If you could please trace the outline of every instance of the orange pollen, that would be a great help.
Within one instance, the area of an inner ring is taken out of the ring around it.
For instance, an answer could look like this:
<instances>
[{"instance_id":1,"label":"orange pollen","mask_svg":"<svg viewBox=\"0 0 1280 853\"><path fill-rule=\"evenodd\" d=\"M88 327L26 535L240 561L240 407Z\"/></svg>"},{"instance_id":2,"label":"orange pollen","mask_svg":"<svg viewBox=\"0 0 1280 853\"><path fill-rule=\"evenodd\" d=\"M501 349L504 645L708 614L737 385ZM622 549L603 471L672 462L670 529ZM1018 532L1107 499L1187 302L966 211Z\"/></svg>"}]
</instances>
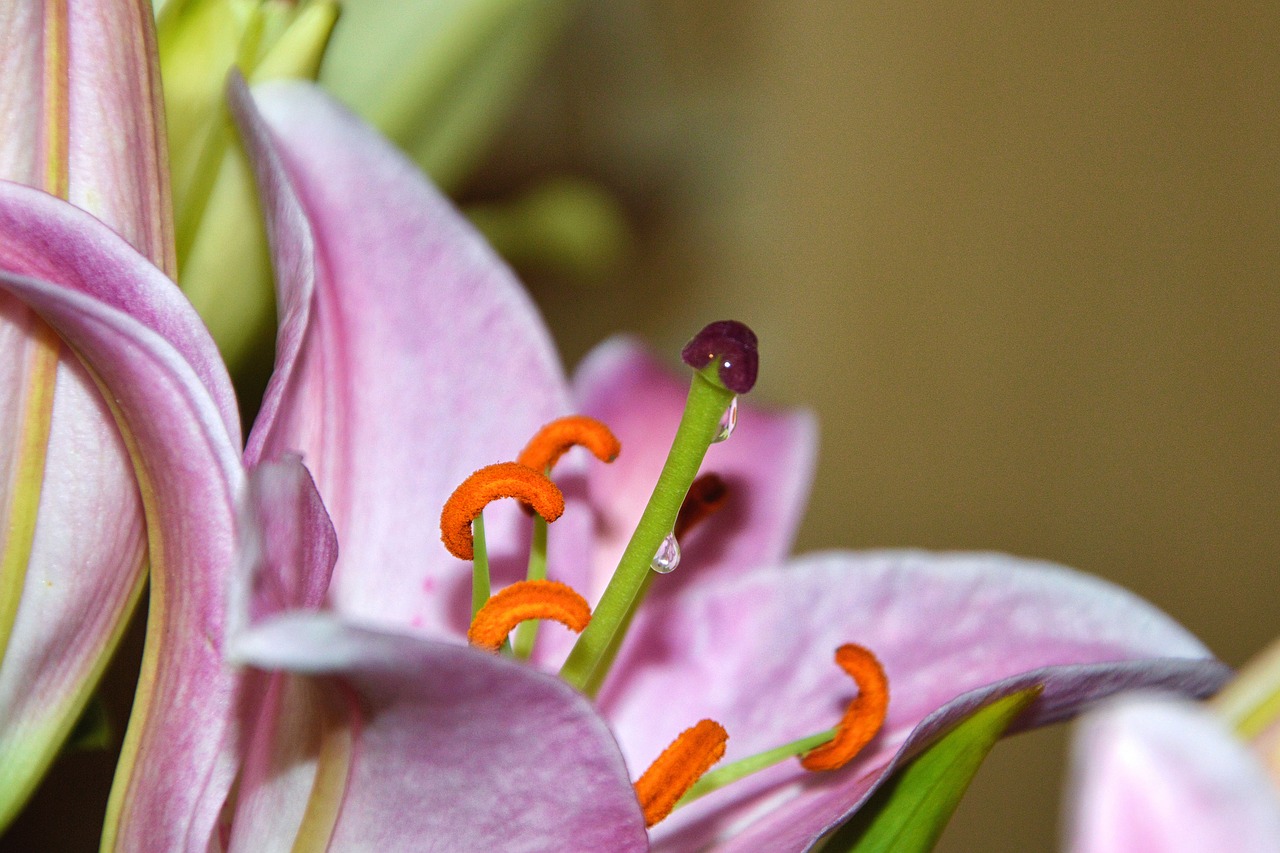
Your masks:
<instances>
[{"instance_id":1,"label":"orange pollen","mask_svg":"<svg viewBox=\"0 0 1280 853\"><path fill-rule=\"evenodd\" d=\"M724 728L715 721L705 719L680 734L658 757L634 785L648 828L653 826L668 816L680 799L696 781L724 756L728 735Z\"/></svg>"},{"instance_id":2,"label":"orange pollen","mask_svg":"<svg viewBox=\"0 0 1280 853\"><path fill-rule=\"evenodd\" d=\"M474 543L471 525L488 503L501 498L517 498L533 507L537 513L549 522L555 521L564 511L564 496L551 480L538 471L513 462L507 462L486 466L473 473L458 486L445 504L441 516L441 538L449 552L460 559L469 560L474 559Z\"/></svg>"},{"instance_id":3,"label":"orange pollen","mask_svg":"<svg viewBox=\"0 0 1280 853\"><path fill-rule=\"evenodd\" d=\"M519 463L537 471L547 471L553 467L563 454L575 446L583 446L602 462L611 463L622 450L618 440L605 424L588 416L575 415L560 418L544 425L529 442L516 459Z\"/></svg>"},{"instance_id":4,"label":"orange pollen","mask_svg":"<svg viewBox=\"0 0 1280 853\"><path fill-rule=\"evenodd\" d=\"M519 622L531 619L550 619L561 623L576 633L580 633L590 621L591 611L585 599L568 586L560 582L544 580L531 580L514 583L491 597L475 615L468 632L468 638L472 645L497 652Z\"/></svg>"},{"instance_id":5,"label":"orange pollen","mask_svg":"<svg viewBox=\"0 0 1280 853\"><path fill-rule=\"evenodd\" d=\"M710 473L698 477L691 485L678 513L673 532L677 540L682 539L687 532L724 507L727 502L729 494L727 485L719 475Z\"/></svg>"},{"instance_id":6,"label":"orange pollen","mask_svg":"<svg viewBox=\"0 0 1280 853\"><path fill-rule=\"evenodd\" d=\"M835 660L857 683L859 694L848 706L833 740L806 753L800 760L804 768L813 771L823 771L839 769L852 760L872 740L882 727L887 713L889 699L888 680L881 664L872 652L860 645L846 644L836 650Z\"/></svg>"}]
</instances>

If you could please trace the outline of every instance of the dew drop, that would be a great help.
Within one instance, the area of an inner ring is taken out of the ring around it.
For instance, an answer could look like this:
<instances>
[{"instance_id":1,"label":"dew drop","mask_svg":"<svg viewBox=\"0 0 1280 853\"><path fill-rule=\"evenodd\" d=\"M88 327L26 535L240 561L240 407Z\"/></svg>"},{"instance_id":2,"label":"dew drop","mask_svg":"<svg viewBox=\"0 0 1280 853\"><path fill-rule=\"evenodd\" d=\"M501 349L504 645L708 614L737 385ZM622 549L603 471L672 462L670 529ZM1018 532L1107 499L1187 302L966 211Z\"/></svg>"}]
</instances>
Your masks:
<instances>
[{"instance_id":1,"label":"dew drop","mask_svg":"<svg viewBox=\"0 0 1280 853\"><path fill-rule=\"evenodd\" d=\"M669 533L663 541L651 562L651 570L661 574L666 574L675 570L679 564L681 557L679 545L677 540L673 533Z\"/></svg>"},{"instance_id":2,"label":"dew drop","mask_svg":"<svg viewBox=\"0 0 1280 853\"><path fill-rule=\"evenodd\" d=\"M733 433L736 426L738 415L738 403L737 396L734 396L725 412L721 418L717 434L713 440L713 443L723 442L729 438Z\"/></svg>"}]
</instances>

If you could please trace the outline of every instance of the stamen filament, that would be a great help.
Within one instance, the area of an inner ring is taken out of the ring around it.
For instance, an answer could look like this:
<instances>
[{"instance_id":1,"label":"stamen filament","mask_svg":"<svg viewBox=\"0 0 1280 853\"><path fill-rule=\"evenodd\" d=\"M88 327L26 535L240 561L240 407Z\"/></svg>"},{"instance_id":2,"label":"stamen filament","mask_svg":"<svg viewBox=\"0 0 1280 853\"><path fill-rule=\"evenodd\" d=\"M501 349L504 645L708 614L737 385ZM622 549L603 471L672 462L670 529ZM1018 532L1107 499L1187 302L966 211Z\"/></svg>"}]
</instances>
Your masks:
<instances>
[{"instance_id":1,"label":"stamen filament","mask_svg":"<svg viewBox=\"0 0 1280 853\"><path fill-rule=\"evenodd\" d=\"M554 420L544 425L528 443L516 459L518 463L534 470L541 471L549 478L553 468L560 458L574 446L583 446L602 462L611 464L621 451L620 442L605 424L591 417L580 415L571 415ZM547 520L534 513L531 548L526 576L528 580L541 580L546 578ZM531 655L539 628L538 620L529 620L517 627L513 654L519 659L527 659ZM533 509L526 504L526 510Z\"/></svg>"},{"instance_id":2,"label":"stamen filament","mask_svg":"<svg viewBox=\"0 0 1280 853\"><path fill-rule=\"evenodd\" d=\"M669 815L677 803L702 775L723 756L728 736L723 727L714 721L704 719L678 736L651 765L633 786L645 817L646 827L651 827Z\"/></svg>"},{"instance_id":3,"label":"stamen filament","mask_svg":"<svg viewBox=\"0 0 1280 853\"><path fill-rule=\"evenodd\" d=\"M580 632L591 620L591 611L585 599L568 586L559 582L542 580L518 582L504 589L489 599L474 617L468 632L468 639L475 646L495 651L502 647L511 631L521 622L533 619L551 619L559 622L575 632Z\"/></svg>"},{"instance_id":4,"label":"stamen filament","mask_svg":"<svg viewBox=\"0 0 1280 853\"><path fill-rule=\"evenodd\" d=\"M721 510L728 501L728 487L722 478L713 472L699 476L692 484L679 510L672 534L679 540L710 516ZM597 666L582 688L589 697L597 695L637 612L656 576L655 572L648 572L640 588L618 629L614 633Z\"/></svg>"},{"instance_id":5,"label":"stamen filament","mask_svg":"<svg viewBox=\"0 0 1280 853\"><path fill-rule=\"evenodd\" d=\"M491 596L491 585L483 518L483 512L472 521L471 529L473 540L473 577L472 600L472 617L474 618Z\"/></svg>"},{"instance_id":6,"label":"stamen filament","mask_svg":"<svg viewBox=\"0 0 1280 853\"><path fill-rule=\"evenodd\" d=\"M650 499L616 569L597 606L591 623L579 638L559 674L569 683L585 691L587 683L602 683L609 664L603 661L616 633L627 619L650 572L650 562L675 523L680 508L708 449L719 431L720 420L735 394L701 371L694 375L686 405L672 446ZM594 674L602 666L605 673Z\"/></svg>"},{"instance_id":7,"label":"stamen filament","mask_svg":"<svg viewBox=\"0 0 1280 853\"><path fill-rule=\"evenodd\" d=\"M531 548L527 572L527 581L545 580L547 569L547 538L548 526L546 520L535 514L533 520ZM532 652L540 624L539 620L530 620L521 623L516 629L513 646L516 659L528 659Z\"/></svg>"},{"instance_id":8,"label":"stamen filament","mask_svg":"<svg viewBox=\"0 0 1280 853\"><path fill-rule=\"evenodd\" d=\"M883 725L888 705L888 682L880 662L867 648L848 643L836 650L836 662L857 682L859 695L851 702L838 726L738 760L707 773L691 786L674 806L678 808L720 788L793 757L799 757L803 768L813 771L836 770L851 761L874 737Z\"/></svg>"},{"instance_id":9,"label":"stamen filament","mask_svg":"<svg viewBox=\"0 0 1280 853\"><path fill-rule=\"evenodd\" d=\"M720 788L793 757L798 757L834 739L839 729L832 728L738 760L712 770L701 777L676 804L678 808Z\"/></svg>"}]
</instances>

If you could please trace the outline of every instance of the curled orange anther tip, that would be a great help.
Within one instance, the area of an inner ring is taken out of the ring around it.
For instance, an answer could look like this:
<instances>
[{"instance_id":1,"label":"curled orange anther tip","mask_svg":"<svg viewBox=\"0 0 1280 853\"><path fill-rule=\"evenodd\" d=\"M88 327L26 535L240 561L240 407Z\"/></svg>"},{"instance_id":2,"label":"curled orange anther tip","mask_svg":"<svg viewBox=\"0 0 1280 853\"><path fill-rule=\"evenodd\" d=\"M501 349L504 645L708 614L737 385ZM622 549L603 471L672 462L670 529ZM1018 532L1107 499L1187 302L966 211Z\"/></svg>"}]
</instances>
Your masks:
<instances>
[{"instance_id":1,"label":"curled orange anther tip","mask_svg":"<svg viewBox=\"0 0 1280 853\"><path fill-rule=\"evenodd\" d=\"M647 827L652 827L669 815L679 800L700 777L724 756L728 735L723 726L713 720L705 719L680 734L659 756L633 786L644 815Z\"/></svg>"},{"instance_id":2,"label":"curled orange anther tip","mask_svg":"<svg viewBox=\"0 0 1280 853\"><path fill-rule=\"evenodd\" d=\"M837 663L856 681L859 691L858 696L850 702L832 740L806 753L800 760L804 768L813 771L835 770L847 764L872 740L882 727L887 713L889 699L888 680L881 663L870 650L855 644L846 644L837 649L835 657Z\"/></svg>"},{"instance_id":3,"label":"curled orange anther tip","mask_svg":"<svg viewBox=\"0 0 1280 853\"><path fill-rule=\"evenodd\" d=\"M729 497L728 487L723 478L713 472L696 477L679 509L673 532L677 540L681 539L692 529L725 506Z\"/></svg>"},{"instance_id":4,"label":"curled orange anther tip","mask_svg":"<svg viewBox=\"0 0 1280 853\"><path fill-rule=\"evenodd\" d=\"M531 580L514 583L491 597L475 615L468 631L468 638L472 645L492 651L497 651L520 622L531 619L550 619L559 622L577 633L581 632L591 620L591 610L585 599L570 587L560 582L544 580Z\"/></svg>"},{"instance_id":5,"label":"curled orange anther tip","mask_svg":"<svg viewBox=\"0 0 1280 853\"><path fill-rule=\"evenodd\" d=\"M514 462L506 462L487 466L473 473L458 486L445 504L441 516L441 538L449 552L460 559L469 560L474 558L474 543L471 524L489 502L508 497L517 498L530 505L548 522L556 520L564 512L564 500L559 488L540 472Z\"/></svg>"},{"instance_id":6,"label":"curled orange anther tip","mask_svg":"<svg viewBox=\"0 0 1280 853\"><path fill-rule=\"evenodd\" d=\"M563 454L576 445L585 447L598 459L607 463L612 462L620 452L621 446L618 440L605 424L589 416L573 415L557 419L543 426L520 453L517 462L538 471L546 471L553 467Z\"/></svg>"}]
</instances>

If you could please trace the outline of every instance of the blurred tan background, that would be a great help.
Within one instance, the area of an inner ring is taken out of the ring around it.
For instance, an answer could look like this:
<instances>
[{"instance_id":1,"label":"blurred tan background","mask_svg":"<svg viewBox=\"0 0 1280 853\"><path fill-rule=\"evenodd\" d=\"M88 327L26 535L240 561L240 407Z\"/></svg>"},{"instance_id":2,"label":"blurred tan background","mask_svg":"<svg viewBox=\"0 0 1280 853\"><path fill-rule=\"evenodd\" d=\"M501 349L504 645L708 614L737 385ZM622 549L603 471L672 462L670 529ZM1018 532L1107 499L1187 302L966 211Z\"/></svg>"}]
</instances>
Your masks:
<instances>
[{"instance_id":1,"label":"blurred tan background","mask_svg":"<svg viewBox=\"0 0 1280 853\"><path fill-rule=\"evenodd\" d=\"M636 225L637 247L622 273L600 283L533 275L533 287L571 364L599 338L621 329L637 332L672 354L705 321L731 316L750 322L762 339L761 398L816 409L823 429L820 469L799 548L913 545L935 548L992 548L1060 561L1130 586L1179 619L1234 665L1279 633L1280 335L1280 5L1248 2L1027 4L1015 2L803 3L630 2L592 11L571 31L550 72L539 81L474 192L496 191L550 165L599 180L621 194ZM1066 729L1017 737L997 748L940 846L947 851L1055 848Z\"/></svg>"}]
</instances>

